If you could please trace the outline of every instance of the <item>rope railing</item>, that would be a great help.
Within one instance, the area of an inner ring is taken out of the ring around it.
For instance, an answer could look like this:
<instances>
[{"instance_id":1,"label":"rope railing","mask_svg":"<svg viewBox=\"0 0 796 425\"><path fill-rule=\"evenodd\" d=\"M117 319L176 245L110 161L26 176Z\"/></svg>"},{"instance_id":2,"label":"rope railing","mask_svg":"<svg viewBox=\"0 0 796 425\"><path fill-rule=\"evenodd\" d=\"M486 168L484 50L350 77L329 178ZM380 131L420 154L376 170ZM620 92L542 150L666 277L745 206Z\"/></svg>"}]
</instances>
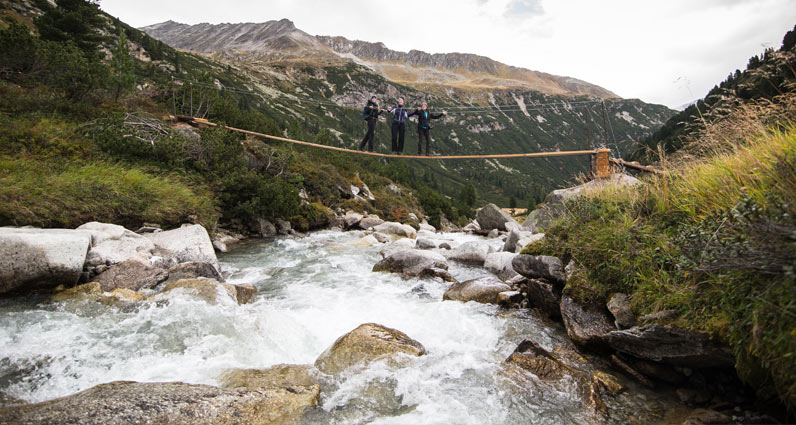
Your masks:
<instances>
[{"instance_id":1,"label":"rope railing","mask_svg":"<svg viewBox=\"0 0 796 425\"><path fill-rule=\"evenodd\" d=\"M440 160L463 159L495 159L518 158L545 157L557 157L587 155L596 155L598 151L592 150L558 151L550 152L519 153L509 154L456 155L437 155L433 156L415 155L402 155L371 152L363 151L319 144L266 134L257 132L214 123L205 119L179 115L174 119L181 121L192 123L196 125L204 125L212 127L220 127L231 131L278 141L286 142L299 145L323 149L369 156L387 158L420 159L435 159Z\"/></svg>"}]
</instances>

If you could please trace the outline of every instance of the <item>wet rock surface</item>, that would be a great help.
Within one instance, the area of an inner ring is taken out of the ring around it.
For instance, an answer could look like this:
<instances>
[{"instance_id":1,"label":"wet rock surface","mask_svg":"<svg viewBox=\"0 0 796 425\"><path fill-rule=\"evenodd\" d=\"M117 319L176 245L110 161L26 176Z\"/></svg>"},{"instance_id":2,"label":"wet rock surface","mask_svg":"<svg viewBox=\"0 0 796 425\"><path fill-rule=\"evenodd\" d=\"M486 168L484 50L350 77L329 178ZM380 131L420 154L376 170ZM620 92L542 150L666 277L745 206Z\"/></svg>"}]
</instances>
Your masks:
<instances>
[{"instance_id":1,"label":"wet rock surface","mask_svg":"<svg viewBox=\"0 0 796 425\"><path fill-rule=\"evenodd\" d=\"M386 272L399 273L409 276L435 276L440 275L447 280L452 280L452 278L448 279L444 276L451 277L444 272L448 269L448 263L442 255L435 252L424 250L413 250L404 250L389 254L382 260L375 264L372 270L375 272Z\"/></svg>"},{"instance_id":2,"label":"wet rock surface","mask_svg":"<svg viewBox=\"0 0 796 425\"><path fill-rule=\"evenodd\" d=\"M401 331L373 323L367 323L360 326L339 338L323 353L316 359L315 366L321 371L328 374L335 374L355 365L368 363L398 354L403 354L413 356L420 356L426 353L425 347L419 342L409 337Z\"/></svg>"},{"instance_id":3,"label":"wet rock surface","mask_svg":"<svg viewBox=\"0 0 796 425\"><path fill-rule=\"evenodd\" d=\"M161 268L152 266L146 260L136 259L128 259L118 264L112 266L98 275L94 277L93 281L100 283L103 291L109 291L119 288L124 288L136 291L142 289L151 289L169 278L169 272Z\"/></svg>"},{"instance_id":4,"label":"wet rock surface","mask_svg":"<svg viewBox=\"0 0 796 425\"><path fill-rule=\"evenodd\" d=\"M204 385L193 385L177 382L155 383L142 383L118 381L99 385L77 394L46 402L0 409L0 416L6 424L98 424L116 425L136 423L159 424L271 424L298 423L305 408L317 403L317 392L299 388L232 388L226 389Z\"/></svg>"},{"instance_id":5,"label":"wet rock surface","mask_svg":"<svg viewBox=\"0 0 796 425\"><path fill-rule=\"evenodd\" d=\"M497 304L499 295L504 292L510 291L511 287L495 277L488 276L454 284L443 294L443 300L452 300L465 302L472 301L483 303Z\"/></svg>"}]
</instances>

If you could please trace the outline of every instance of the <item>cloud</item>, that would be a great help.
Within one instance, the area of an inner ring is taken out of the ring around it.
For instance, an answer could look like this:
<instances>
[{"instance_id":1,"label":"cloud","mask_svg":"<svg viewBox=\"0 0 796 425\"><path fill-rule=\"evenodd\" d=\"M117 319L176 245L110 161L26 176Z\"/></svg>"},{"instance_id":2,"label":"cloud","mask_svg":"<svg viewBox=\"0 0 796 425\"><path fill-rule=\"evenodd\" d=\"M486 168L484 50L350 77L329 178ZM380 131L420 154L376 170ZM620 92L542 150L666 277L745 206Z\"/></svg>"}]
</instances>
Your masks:
<instances>
[{"instance_id":1,"label":"cloud","mask_svg":"<svg viewBox=\"0 0 796 425\"><path fill-rule=\"evenodd\" d=\"M544 14L544 10L541 0L512 0L506 7L504 15L509 18L523 18L539 16Z\"/></svg>"}]
</instances>

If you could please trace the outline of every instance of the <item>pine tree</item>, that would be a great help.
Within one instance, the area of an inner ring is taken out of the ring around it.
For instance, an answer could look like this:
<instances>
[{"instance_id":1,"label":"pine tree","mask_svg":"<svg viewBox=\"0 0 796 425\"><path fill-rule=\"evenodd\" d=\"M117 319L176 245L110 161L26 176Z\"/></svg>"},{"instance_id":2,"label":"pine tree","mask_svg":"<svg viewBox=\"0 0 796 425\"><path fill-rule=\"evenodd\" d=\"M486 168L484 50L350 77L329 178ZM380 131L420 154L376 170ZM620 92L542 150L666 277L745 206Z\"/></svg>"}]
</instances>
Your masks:
<instances>
[{"instance_id":1,"label":"pine tree","mask_svg":"<svg viewBox=\"0 0 796 425\"><path fill-rule=\"evenodd\" d=\"M135 64L133 59L130 55L126 34L122 31L118 39L117 43L112 52L113 56L111 62L112 80L115 87L115 94L114 98L116 102L121 94L125 91L132 89L135 83Z\"/></svg>"}]
</instances>

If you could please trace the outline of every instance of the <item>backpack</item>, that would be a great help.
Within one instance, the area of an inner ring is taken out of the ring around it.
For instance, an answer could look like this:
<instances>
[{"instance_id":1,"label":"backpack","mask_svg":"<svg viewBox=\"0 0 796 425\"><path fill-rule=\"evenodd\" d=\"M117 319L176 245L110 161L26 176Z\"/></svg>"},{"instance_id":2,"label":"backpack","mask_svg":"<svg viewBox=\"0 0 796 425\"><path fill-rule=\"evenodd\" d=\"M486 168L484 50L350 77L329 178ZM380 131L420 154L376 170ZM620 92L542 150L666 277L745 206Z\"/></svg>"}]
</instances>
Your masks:
<instances>
[{"instance_id":1,"label":"backpack","mask_svg":"<svg viewBox=\"0 0 796 425\"><path fill-rule=\"evenodd\" d=\"M369 117L369 109L367 105L363 108L362 114L362 118L363 120L367 120Z\"/></svg>"}]
</instances>

